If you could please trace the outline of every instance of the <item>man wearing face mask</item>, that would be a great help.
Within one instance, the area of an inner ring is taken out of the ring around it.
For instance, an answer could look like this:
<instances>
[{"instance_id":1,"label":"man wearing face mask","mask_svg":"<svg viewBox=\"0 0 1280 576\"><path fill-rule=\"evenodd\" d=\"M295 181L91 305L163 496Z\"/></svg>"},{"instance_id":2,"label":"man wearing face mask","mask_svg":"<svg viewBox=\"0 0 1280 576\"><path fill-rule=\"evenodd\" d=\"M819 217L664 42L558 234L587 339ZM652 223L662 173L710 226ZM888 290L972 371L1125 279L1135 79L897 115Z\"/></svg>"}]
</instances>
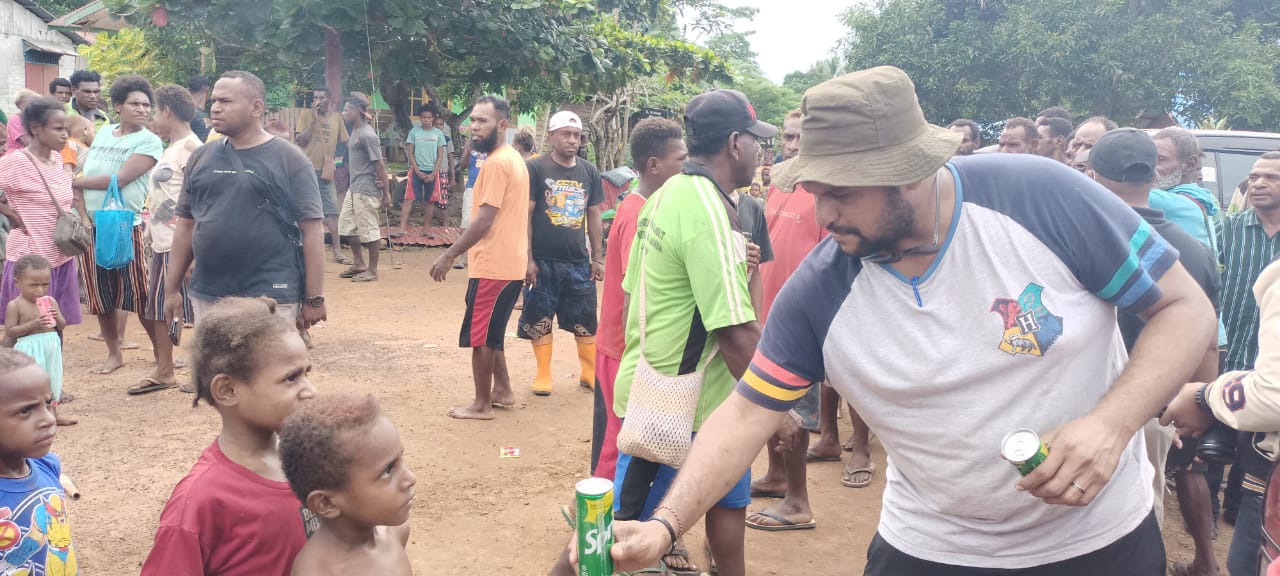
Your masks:
<instances>
[{"instance_id":1,"label":"man wearing face mask","mask_svg":"<svg viewBox=\"0 0 1280 576\"><path fill-rule=\"evenodd\" d=\"M1191 376L1212 339L1213 307L1177 259L1178 254L1123 202L1078 172L1044 157L997 154L952 159L962 136L927 123L906 73L888 66L848 74L808 90L802 104L803 145L795 166L775 178L782 189L800 184L815 197L817 221L832 233L814 249L779 294L754 357L737 387L707 420L652 522L615 522L613 556L620 571L648 565L731 486L809 387L827 379L877 433L888 455L887 481L877 535L869 546L866 575L964 575L1009 570L1032 576L1096 573L1162 576L1167 560L1153 512L1152 467L1147 461L1141 429ZM1000 457L1006 436L1021 428L1037 433L1049 454L1024 476ZM1148 321L1127 362L1115 323L1118 308Z\"/></svg>"}]
</instances>

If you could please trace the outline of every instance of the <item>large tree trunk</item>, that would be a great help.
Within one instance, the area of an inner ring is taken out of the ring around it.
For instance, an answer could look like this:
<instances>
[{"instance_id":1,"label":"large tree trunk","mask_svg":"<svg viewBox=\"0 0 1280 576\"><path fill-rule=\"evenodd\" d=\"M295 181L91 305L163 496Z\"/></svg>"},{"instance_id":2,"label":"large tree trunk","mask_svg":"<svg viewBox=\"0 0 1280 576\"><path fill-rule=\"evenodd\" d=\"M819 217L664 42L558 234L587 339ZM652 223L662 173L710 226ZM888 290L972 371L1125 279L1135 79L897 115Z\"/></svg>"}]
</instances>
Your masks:
<instances>
[{"instance_id":1,"label":"large tree trunk","mask_svg":"<svg viewBox=\"0 0 1280 576\"><path fill-rule=\"evenodd\" d=\"M329 26L324 26L325 78L325 85L329 89L332 101L341 103L346 99L342 87L342 42L340 32Z\"/></svg>"}]
</instances>

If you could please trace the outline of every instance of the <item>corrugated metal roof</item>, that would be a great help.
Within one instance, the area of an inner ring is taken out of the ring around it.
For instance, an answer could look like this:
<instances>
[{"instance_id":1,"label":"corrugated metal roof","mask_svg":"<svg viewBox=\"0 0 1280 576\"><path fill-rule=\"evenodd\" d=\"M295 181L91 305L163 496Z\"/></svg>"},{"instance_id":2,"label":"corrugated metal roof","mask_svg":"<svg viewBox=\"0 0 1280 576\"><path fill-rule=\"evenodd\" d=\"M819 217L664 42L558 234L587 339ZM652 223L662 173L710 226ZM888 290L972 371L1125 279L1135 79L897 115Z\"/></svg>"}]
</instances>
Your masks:
<instances>
[{"instance_id":1,"label":"corrugated metal roof","mask_svg":"<svg viewBox=\"0 0 1280 576\"><path fill-rule=\"evenodd\" d=\"M51 23L56 19L53 15L33 0L12 0L34 14L47 24ZM62 30L58 31L69 39L76 45L86 45L90 43L78 34Z\"/></svg>"},{"instance_id":2,"label":"corrugated metal roof","mask_svg":"<svg viewBox=\"0 0 1280 576\"><path fill-rule=\"evenodd\" d=\"M77 53L74 49L58 45L51 42L43 41L38 41L24 38L22 41L24 46L24 50L30 50L47 53L75 56Z\"/></svg>"}]
</instances>

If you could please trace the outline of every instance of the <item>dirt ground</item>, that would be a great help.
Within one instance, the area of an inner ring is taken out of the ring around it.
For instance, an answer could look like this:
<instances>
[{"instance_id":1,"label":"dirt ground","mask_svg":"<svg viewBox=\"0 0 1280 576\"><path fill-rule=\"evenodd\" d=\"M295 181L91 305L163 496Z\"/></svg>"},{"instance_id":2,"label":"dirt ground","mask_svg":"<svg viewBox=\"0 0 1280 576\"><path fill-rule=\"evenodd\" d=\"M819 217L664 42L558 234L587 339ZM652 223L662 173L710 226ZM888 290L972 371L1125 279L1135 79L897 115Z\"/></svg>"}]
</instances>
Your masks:
<instances>
[{"instance_id":1,"label":"dirt ground","mask_svg":"<svg viewBox=\"0 0 1280 576\"><path fill-rule=\"evenodd\" d=\"M445 409L471 400L470 354L456 345L463 308L466 271L453 271L443 285L430 281L426 272L440 249L397 253L404 269L392 270L389 252L382 252L382 281L370 285L338 280L339 265L328 264L329 323L314 331L313 378L321 392L374 393L405 439L406 460L418 476L409 553L417 574L544 575L570 534L557 509L571 501L574 483L589 473L591 394L576 385L577 362L571 335L558 333L553 363L557 390L550 398L535 398L527 391L535 369L530 347L509 337L507 359L521 408L500 413L492 423L448 419ZM60 430L54 448L84 496L73 505L73 526L83 574L100 576L136 575L151 546L159 514L172 489L218 432L218 419L212 408L191 406L192 397L172 390L140 397L128 397L124 391L151 370L151 355L147 350L126 352L127 366L110 376L88 375L88 369L104 355L104 346L87 338L97 330L93 322L68 330L65 387L78 398L63 409L81 424ZM751 574L844 576L861 573L867 545L877 525L885 464L883 449L873 443L876 477L868 489L848 489L839 484L842 463L819 463L810 466L810 493L818 522L817 530L785 533L747 532L747 553ZM1191 547L1170 496L1166 541L1171 559L1189 559ZM700 526L689 543L696 562L705 567ZM1224 562L1231 529L1221 526L1218 557ZM137 320L130 320L129 340L146 342ZM499 459L500 447L519 447L519 459ZM764 456L757 460L757 473L763 473Z\"/></svg>"}]
</instances>

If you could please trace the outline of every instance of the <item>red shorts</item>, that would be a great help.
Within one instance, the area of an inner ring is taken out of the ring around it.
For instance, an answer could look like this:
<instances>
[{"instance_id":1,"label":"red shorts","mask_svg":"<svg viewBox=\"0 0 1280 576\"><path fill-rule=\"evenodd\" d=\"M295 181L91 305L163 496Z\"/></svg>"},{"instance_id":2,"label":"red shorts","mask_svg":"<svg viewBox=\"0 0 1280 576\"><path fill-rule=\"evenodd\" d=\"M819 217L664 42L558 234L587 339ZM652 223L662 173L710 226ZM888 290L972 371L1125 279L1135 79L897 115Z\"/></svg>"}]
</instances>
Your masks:
<instances>
[{"instance_id":1,"label":"red shorts","mask_svg":"<svg viewBox=\"0 0 1280 576\"><path fill-rule=\"evenodd\" d=\"M469 280L466 296L466 310L460 333L459 346L465 348L472 348L485 346L498 350L504 350L505 331L523 282L519 280L498 280L473 278Z\"/></svg>"}]
</instances>

